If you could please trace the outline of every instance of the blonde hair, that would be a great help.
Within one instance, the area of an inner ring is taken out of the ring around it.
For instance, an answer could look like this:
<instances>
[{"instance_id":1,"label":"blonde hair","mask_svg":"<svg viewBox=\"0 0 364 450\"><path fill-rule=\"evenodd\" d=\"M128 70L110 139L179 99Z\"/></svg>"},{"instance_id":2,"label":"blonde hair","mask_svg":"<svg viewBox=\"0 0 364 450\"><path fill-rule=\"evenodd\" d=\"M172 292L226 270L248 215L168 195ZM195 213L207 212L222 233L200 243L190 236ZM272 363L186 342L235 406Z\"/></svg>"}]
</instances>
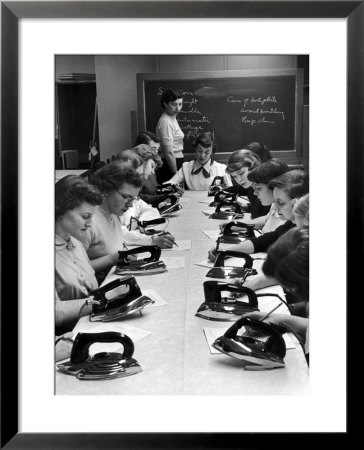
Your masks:
<instances>
[{"instance_id":1,"label":"blonde hair","mask_svg":"<svg viewBox=\"0 0 364 450\"><path fill-rule=\"evenodd\" d=\"M309 194L307 194L302 197L296 200L296 202L293 208L293 214L296 215L303 217L307 222L308 224L309 220Z\"/></svg>"}]
</instances>

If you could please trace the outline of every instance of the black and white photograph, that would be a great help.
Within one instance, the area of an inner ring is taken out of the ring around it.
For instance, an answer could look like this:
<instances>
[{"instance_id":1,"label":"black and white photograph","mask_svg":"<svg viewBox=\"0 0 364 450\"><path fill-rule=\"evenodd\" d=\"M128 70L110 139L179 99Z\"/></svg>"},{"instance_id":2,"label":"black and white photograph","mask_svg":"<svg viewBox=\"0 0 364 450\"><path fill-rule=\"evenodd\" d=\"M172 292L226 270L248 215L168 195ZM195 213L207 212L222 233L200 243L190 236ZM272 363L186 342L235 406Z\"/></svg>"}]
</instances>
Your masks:
<instances>
[{"instance_id":1,"label":"black and white photograph","mask_svg":"<svg viewBox=\"0 0 364 450\"><path fill-rule=\"evenodd\" d=\"M307 444L311 434L348 435L349 338L348 299L357 296L361 267L354 256L362 246L363 149L363 1L235 1L203 0L24 1L1 1L1 369L1 400L0 447L10 448L251 448L287 439Z\"/></svg>"},{"instance_id":2,"label":"black and white photograph","mask_svg":"<svg viewBox=\"0 0 364 450\"><path fill-rule=\"evenodd\" d=\"M56 395L83 394L250 394L260 395L285 394L308 395L309 380L309 55L55 55L55 311Z\"/></svg>"}]
</instances>

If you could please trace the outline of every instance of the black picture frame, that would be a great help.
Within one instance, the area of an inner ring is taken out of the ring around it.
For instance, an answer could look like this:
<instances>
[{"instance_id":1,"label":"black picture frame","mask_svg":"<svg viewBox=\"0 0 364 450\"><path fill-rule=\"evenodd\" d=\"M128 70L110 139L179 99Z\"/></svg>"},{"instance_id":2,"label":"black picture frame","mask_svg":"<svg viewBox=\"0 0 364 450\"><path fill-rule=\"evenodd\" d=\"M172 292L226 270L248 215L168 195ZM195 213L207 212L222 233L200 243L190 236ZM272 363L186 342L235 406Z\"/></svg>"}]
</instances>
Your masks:
<instances>
[{"instance_id":1,"label":"black picture frame","mask_svg":"<svg viewBox=\"0 0 364 450\"><path fill-rule=\"evenodd\" d=\"M348 178L347 201L347 243L349 255L362 250L363 198L364 116L363 112L364 80L364 1L203 1L187 2L181 1L165 2L151 1L109 2L105 1L81 2L44 1L32 2L3 1L1 5L1 272L1 448L14 449L118 448L123 449L152 448L156 449L209 448L256 448L261 446L262 441L286 443L288 439L296 440L299 436L294 435L222 433L70 433L18 433L18 327L14 320L8 320L18 316L17 292L18 284L18 161L18 24L21 18L175 18L346 18L348 43L347 52L347 170ZM358 283L363 273L363 263L355 263L348 257L347 285L351 288L347 293L348 297L358 289ZM335 438L336 443L349 437L349 433L339 433ZM308 433L299 437L301 444L308 443L311 438ZM316 433L315 444L322 440Z\"/></svg>"}]
</instances>

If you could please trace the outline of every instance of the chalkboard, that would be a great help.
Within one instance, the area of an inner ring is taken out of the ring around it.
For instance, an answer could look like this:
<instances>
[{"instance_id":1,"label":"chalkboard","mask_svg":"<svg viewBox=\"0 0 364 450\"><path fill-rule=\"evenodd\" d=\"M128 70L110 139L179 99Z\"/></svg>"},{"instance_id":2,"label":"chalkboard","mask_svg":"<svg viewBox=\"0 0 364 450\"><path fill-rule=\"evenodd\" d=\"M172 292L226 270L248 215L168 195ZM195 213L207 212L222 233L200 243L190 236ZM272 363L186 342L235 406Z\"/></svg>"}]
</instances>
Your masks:
<instances>
[{"instance_id":1,"label":"chalkboard","mask_svg":"<svg viewBox=\"0 0 364 450\"><path fill-rule=\"evenodd\" d=\"M302 153L302 109L303 69L288 69L286 70L225 71L203 72L185 72L169 74L138 74L138 129L155 132L156 126L160 116L164 111L160 103L161 93L168 87L181 90L183 94L183 108L177 118L184 135L184 153L194 153L192 144L196 135L204 131L214 131L218 145L218 152L232 152L253 141L258 141L265 144L278 156L299 161Z\"/></svg>"}]
</instances>

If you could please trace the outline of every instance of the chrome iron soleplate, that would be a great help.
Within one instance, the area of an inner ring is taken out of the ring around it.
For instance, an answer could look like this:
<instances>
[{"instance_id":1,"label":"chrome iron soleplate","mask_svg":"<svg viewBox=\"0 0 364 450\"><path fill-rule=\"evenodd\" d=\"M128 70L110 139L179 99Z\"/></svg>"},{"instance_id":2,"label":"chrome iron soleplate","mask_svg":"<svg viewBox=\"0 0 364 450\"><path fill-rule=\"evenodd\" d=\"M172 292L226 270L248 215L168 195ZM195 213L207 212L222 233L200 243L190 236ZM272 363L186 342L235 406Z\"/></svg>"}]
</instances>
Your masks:
<instances>
[{"instance_id":1,"label":"chrome iron soleplate","mask_svg":"<svg viewBox=\"0 0 364 450\"><path fill-rule=\"evenodd\" d=\"M257 271L254 269L248 269L240 267L224 266L226 267L215 267L210 269L206 275L207 277L214 278L222 278L226 279L231 278L245 278L248 276L257 274Z\"/></svg>"},{"instance_id":2,"label":"chrome iron soleplate","mask_svg":"<svg viewBox=\"0 0 364 450\"><path fill-rule=\"evenodd\" d=\"M130 302L125 305L119 306L100 313L92 313L90 317L90 322L98 322L96 321L106 322L118 320L123 318L131 314L138 312L141 314L141 311L146 307L156 302L149 297L144 295Z\"/></svg>"},{"instance_id":3,"label":"chrome iron soleplate","mask_svg":"<svg viewBox=\"0 0 364 450\"><path fill-rule=\"evenodd\" d=\"M56 365L60 371L67 374L75 376L81 380L95 380L119 378L134 375L143 371L138 362L133 357L127 360L123 359L117 359L115 355L123 356L117 353L101 353L91 356L86 363L83 363L83 367L74 366L69 362Z\"/></svg>"},{"instance_id":4,"label":"chrome iron soleplate","mask_svg":"<svg viewBox=\"0 0 364 450\"><path fill-rule=\"evenodd\" d=\"M168 272L166 266L162 261L157 261L155 262L142 264L138 265L134 264L130 264L129 266L120 267L116 267L115 274L120 275L145 275Z\"/></svg>"},{"instance_id":5,"label":"chrome iron soleplate","mask_svg":"<svg viewBox=\"0 0 364 450\"><path fill-rule=\"evenodd\" d=\"M248 306L238 302L234 304L227 304L225 305L221 303L211 302L204 302L199 308L195 315L204 319L216 321L231 321L235 322L244 314L250 312L259 311L259 309Z\"/></svg>"}]
</instances>

